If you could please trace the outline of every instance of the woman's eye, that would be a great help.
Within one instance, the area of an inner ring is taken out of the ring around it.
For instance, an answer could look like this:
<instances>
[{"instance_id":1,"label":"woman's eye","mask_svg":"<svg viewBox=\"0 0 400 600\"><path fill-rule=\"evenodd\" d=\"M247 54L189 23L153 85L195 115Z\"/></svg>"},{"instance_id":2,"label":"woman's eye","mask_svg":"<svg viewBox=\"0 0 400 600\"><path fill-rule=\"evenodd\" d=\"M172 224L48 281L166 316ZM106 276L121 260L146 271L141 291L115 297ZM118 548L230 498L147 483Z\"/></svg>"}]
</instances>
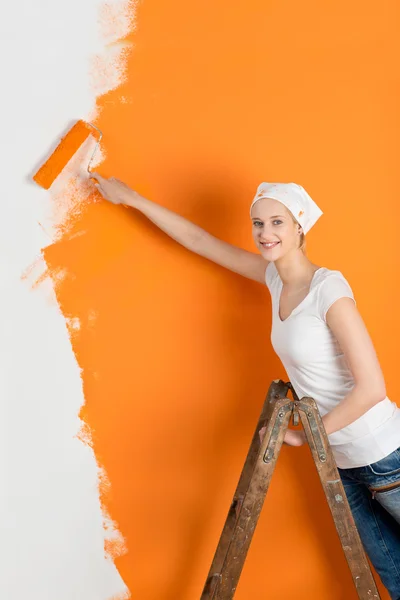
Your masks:
<instances>
[{"instance_id":1,"label":"woman's eye","mask_svg":"<svg viewBox=\"0 0 400 600\"><path fill-rule=\"evenodd\" d=\"M283 223L282 222L281 220L274 220L273 223L274 225L277 224L279 225Z\"/></svg>"},{"instance_id":2,"label":"woman's eye","mask_svg":"<svg viewBox=\"0 0 400 600\"><path fill-rule=\"evenodd\" d=\"M254 221L253 224L258 227L263 225L264 224L260 221Z\"/></svg>"}]
</instances>

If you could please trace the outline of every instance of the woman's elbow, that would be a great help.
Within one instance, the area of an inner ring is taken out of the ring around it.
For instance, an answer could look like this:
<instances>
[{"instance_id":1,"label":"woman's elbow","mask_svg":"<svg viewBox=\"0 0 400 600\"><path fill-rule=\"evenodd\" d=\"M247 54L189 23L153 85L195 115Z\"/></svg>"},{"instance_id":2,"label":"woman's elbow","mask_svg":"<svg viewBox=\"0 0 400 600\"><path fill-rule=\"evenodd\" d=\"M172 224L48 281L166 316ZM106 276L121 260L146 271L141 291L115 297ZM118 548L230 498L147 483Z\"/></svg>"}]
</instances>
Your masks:
<instances>
[{"instance_id":1,"label":"woman's elbow","mask_svg":"<svg viewBox=\"0 0 400 600\"><path fill-rule=\"evenodd\" d=\"M367 396L368 394L369 404L372 406L374 406L385 399L387 395L385 385L379 384L381 385L369 386Z\"/></svg>"},{"instance_id":2,"label":"woman's elbow","mask_svg":"<svg viewBox=\"0 0 400 600\"><path fill-rule=\"evenodd\" d=\"M387 397L387 394L385 386L381 386L376 392L374 398L375 396L375 404L377 404L382 401Z\"/></svg>"},{"instance_id":3,"label":"woman's elbow","mask_svg":"<svg viewBox=\"0 0 400 600\"><path fill-rule=\"evenodd\" d=\"M355 386L359 388L360 397L371 407L374 406L386 398L386 389L385 384L373 382L365 382L361 385Z\"/></svg>"}]
</instances>

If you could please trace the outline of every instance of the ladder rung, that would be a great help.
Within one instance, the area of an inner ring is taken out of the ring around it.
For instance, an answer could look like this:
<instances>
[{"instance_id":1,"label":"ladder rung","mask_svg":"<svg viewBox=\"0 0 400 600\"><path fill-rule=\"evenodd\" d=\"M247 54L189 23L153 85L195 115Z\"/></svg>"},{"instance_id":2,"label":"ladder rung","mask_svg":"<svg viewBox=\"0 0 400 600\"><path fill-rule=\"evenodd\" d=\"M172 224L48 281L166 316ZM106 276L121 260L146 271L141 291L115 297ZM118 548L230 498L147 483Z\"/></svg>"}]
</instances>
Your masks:
<instances>
[{"instance_id":1,"label":"ladder rung","mask_svg":"<svg viewBox=\"0 0 400 600\"><path fill-rule=\"evenodd\" d=\"M299 400L291 385L280 380L276 380L271 383L228 513L202 594L201 600L230 600L234 597L247 554L258 520L288 425L290 418L293 414L300 417L325 494L355 585L360 600L380 600L379 594L355 524L317 405L314 399L305 397ZM266 426L266 431L261 441L259 435L259 428ZM286 397L289 390L293 393L293 401Z\"/></svg>"}]
</instances>

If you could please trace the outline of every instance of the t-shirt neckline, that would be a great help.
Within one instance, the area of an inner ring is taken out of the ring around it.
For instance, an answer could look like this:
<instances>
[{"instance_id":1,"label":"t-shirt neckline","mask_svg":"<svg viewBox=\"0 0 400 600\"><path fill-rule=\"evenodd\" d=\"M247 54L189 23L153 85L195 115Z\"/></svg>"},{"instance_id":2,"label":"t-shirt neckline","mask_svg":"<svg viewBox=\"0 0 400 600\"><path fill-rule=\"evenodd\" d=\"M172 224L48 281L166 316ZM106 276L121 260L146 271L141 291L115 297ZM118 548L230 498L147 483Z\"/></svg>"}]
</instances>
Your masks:
<instances>
[{"instance_id":1,"label":"t-shirt neckline","mask_svg":"<svg viewBox=\"0 0 400 600\"><path fill-rule=\"evenodd\" d=\"M282 281L278 273L279 284L280 282L280 287L278 291L278 302L277 309L278 319L281 324L286 323L292 316L305 302L309 297L313 289L317 273L324 269L324 267L320 267L316 269L311 280L309 290L307 294L303 299L291 312L286 318L287 319L282 320L280 316L280 302L283 285Z\"/></svg>"}]
</instances>

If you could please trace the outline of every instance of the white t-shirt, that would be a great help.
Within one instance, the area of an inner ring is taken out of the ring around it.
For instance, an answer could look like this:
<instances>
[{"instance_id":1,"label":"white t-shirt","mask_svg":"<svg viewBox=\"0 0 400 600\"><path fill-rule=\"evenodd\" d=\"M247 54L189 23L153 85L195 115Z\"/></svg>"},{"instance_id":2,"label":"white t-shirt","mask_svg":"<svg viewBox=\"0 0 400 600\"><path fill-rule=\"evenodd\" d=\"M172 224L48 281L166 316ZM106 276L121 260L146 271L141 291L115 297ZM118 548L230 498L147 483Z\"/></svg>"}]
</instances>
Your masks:
<instances>
[{"instance_id":1,"label":"white t-shirt","mask_svg":"<svg viewBox=\"0 0 400 600\"><path fill-rule=\"evenodd\" d=\"M279 301L283 285L274 263L270 262L266 268L265 279L272 298L272 321L271 340L273 348L281 360L294 390L300 399L306 395L315 399L322 417L331 410L353 389L354 380L344 355L326 322L326 314L331 305L341 297L349 297L355 300L350 286L341 272L323 267L315 271L308 295L292 312L286 320L281 320L279 314ZM400 408L386 397L351 424L328 436L337 465L341 468L352 468L373 463L383 458L400 446Z\"/></svg>"}]
</instances>

